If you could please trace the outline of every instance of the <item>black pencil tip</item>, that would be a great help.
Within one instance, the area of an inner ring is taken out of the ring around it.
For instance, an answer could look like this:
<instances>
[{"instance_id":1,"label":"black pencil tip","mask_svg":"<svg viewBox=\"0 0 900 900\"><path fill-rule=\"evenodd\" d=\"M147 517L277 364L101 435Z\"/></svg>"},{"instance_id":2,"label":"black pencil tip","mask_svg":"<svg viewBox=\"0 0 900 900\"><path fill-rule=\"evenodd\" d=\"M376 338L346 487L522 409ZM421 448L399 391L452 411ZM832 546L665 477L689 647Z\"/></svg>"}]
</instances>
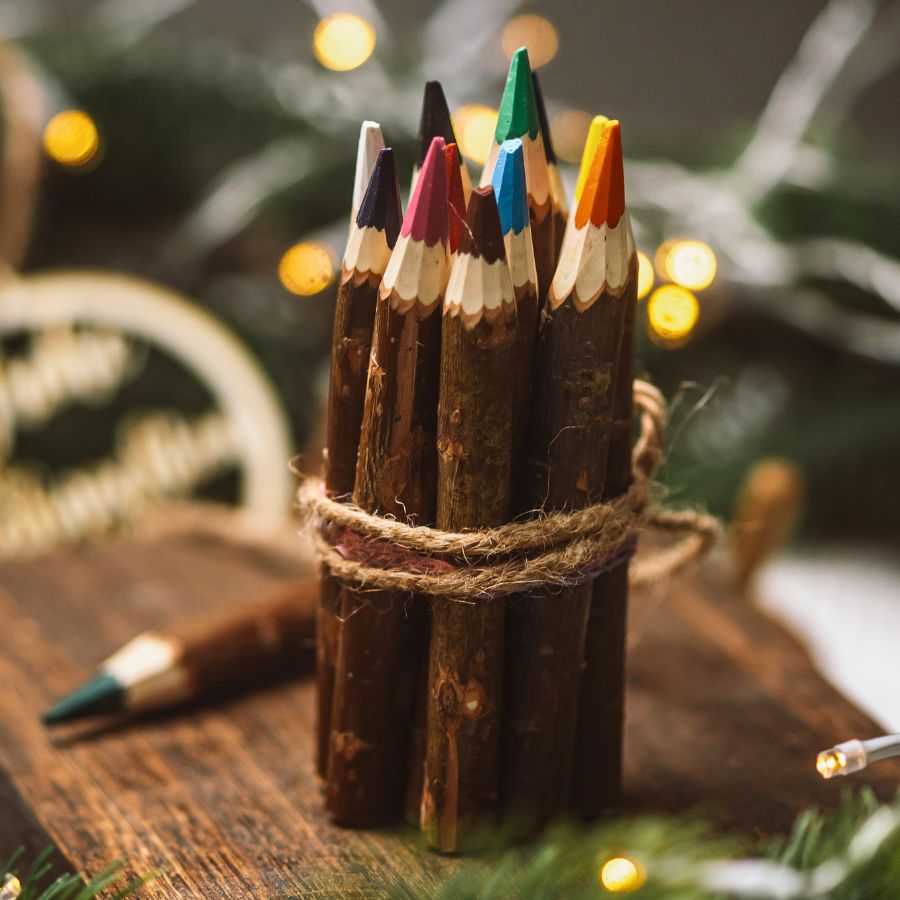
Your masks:
<instances>
[{"instance_id":1,"label":"black pencil tip","mask_svg":"<svg viewBox=\"0 0 900 900\"><path fill-rule=\"evenodd\" d=\"M446 98L440 82L436 81L428 81L425 85L416 158L416 167L421 169L433 138L438 136L443 138L447 144L457 143Z\"/></svg>"},{"instance_id":2,"label":"black pencil tip","mask_svg":"<svg viewBox=\"0 0 900 900\"><path fill-rule=\"evenodd\" d=\"M113 712L122 708L125 696L124 688L115 678L107 674L100 674L95 677L55 704L42 715L42 722L47 725L71 721L94 715Z\"/></svg>"},{"instance_id":3,"label":"black pencil tip","mask_svg":"<svg viewBox=\"0 0 900 900\"><path fill-rule=\"evenodd\" d=\"M384 231L388 246L393 248L399 235L402 219L402 213L395 155L392 148L385 148L380 151L357 215L356 223L359 228L372 227Z\"/></svg>"},{"instance_id":4,"label":"black pencil tip","mask_svg":"<svg viewBox=\"0 0 900 900\"><path fill-rule=\"evenodd\" d=\"M484 187L474 189L471 195L466 216L466 226L463 230L458 252L483 257L488 264L505 258L505 248L499 214L493 188L489 185Z\"/></svg>"},{"instance_id":5,"label":"black pencil tip","mask_svg":"<svg viewBox=\"0 0 900 900\"><path fill-rule=\"evenodd\" d=\"M537 109L540 127L542 133L546 159L549 164L556 164L557 158L552 143L546 109L537 73L538 72L532 71L532 78Z\"/></svg>"}]
</instances>

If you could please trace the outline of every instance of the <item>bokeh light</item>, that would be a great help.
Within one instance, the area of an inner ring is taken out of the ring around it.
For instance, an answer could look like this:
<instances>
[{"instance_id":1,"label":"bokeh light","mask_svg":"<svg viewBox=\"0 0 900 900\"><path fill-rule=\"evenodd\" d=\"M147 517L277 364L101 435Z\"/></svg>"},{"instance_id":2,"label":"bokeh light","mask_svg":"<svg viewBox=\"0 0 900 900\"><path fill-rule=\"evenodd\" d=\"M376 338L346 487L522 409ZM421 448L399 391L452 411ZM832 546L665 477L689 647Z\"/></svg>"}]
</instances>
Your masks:
<instances>
[{"instance_id":1,"label":"bokeh light","mask_svg":"<svg viewBox=\"0 0 900 900\"><path fill-rule=\"evenodd\" d=\"M92 118L86 113L80 110L66 110L55 115L46 125L43 136L44 149L51 158L62 165L73 167L83 166L94 158L99 150L100 142L98 130Z\"/></svg>"},{"instance_id":2,"label":"bokeh light","mask_svg":"<svg viewBox=\"0 0 900 900\"><path fill-rule=\"evenodd\" d=\"M652 334L667 342L677 342L686 338L693 330L699 318L699 303L691 291L676 285L661 285L650 295L647 308L648 324Z\"/></svg>"},{"instance_id":3,"label":"bokeh light","mask_svg":"<svg viewBox=\"0 0 900 900\"><path fill-rule=\"evenodd\" d=\"M717 266L715 254L707 244L697 240L673 241L665 254L663 264L666 274L670 280L681 286L695 291L704 289L710 285L715 277Z\"/></svg>"},{"instance_id":4,"label":"bokeh light","mask_svg":"<svg viewBox=\"0 0 900 900\"><path fill-rule=\"evenodd\" d=\"M483 105L473 104L463 106L457 109L452 118L459 149L464 157L476 163L483 164L487 159L494 137L499 110Z\"/></svg>"},{"instance_id":5,"label":"bokeh light","mask_svg":"<svg viewBox=\"0 0 900 900\"><path fill-rule=\"evenodd\" d=\"M371 55L377 42L374 28L367 20L353 13L336 13L322 19L316 27L313 39L315 55L319 62L327 68L336 71L347 71L360 67Z\"/></svg>"},{"instance_id":6,"label":"bokeh light","mask_svg":"<svg viewBox=\"0 0 900 900\"><path fill-rule=\"evenodd\" d=\"M642 887L646 881L646 873L641 865L625 857L615 857L605 862L600 871L600 882L607 891L613 893L624 893L636 891Z\"/></svg>"},{"instance_id":7,"label":"bokeh light","mask_svg":"<svg viewBox=\"0 0 900 900\"><path fill-rule=\"evenodd\" d=\"M638 261L638 267L637 299L642 299L649 293L653 286L654 282L654 275L653 266L649 258L645 253L638 251L637 255Z\"/></svg>"},{"instance_id":8,"label":"bokeh light","mask_svg":"<svg viewBox=\"0 0 900 900\"><path fill-rule=\"evenodd\" d=\"M303 242L295 245L286 251L279 264L279 278L286 289L295 294L302 296L314 295L325 289L333 280L335 273L335 263L332 253L325 245L313 242Z\"/></svg>"},{"instance_id":9,"label":"bokeh light","mask_svg":"<svg viewBox=\"0 0 900 900\"><path fill-rule=\"evenodd\" d=\"M534 14L524 14L511 19L502 30L502 48L507 57L511 58L515 51L524 45L527 49L530 64L533 69L546 64L556 56L559 44L558 34L552 23L542 16Z\"/></svg>"},{"instance_id":10,"label":"bokeh light","mask_svg":"<svg viewBox=\"0 0 900 900\"><path fill-rule=\"evenodd\" d=\"M584 110L576 109L566 109L555 116L550 123L550 128L553 139L553 147L558 157L566 162L578 164L580 162L583 148L592 120L592 115Z\"/></svg>"}]
</instances>

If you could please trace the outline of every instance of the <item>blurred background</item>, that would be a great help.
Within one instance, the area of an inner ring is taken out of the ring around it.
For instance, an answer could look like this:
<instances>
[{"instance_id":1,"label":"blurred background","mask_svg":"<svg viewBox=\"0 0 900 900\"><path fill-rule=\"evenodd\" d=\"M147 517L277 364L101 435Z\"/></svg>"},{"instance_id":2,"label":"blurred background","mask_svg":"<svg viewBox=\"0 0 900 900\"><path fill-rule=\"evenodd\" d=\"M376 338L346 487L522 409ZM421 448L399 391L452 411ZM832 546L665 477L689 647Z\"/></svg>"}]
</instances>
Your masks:
<instances>
[{"instance_id":1,"label":"blurred background","mask_svg":"<svg viewBox=\"0 0 900 900\"><path fill-rule=\"evenodd\" d=\"M174 493L287 511L285 458L304 449L314 467L337 273L346 233L359 123L374 118L408 171L424 79L443 81L462 151L477 178L492 128L510 52L524 43L539 70L557 153L570 193L588 124L596 112L622 120L629 204L642 260L640 363L673 403L671 444L662 476L673 503L698 502L727 517L753 465L770 457L780 461L762 477L783 487L784 520L800 520L793 551L766 569L760 590L765 602L800 628L836 679L875 715L900 727L900 704L881 686L899 674L892 650L872 636L900 625L898 542L900 535L900 192L900 3L869 0L763 0L738 7L713 0L575 0L567 3L466 0L266 0L0 0L0 80L3 121L0 192L0 257L8 270L0 295L0 555L22 555L122 526ZM149 310L140 283L103 281L111 271L185 295L215 322ZM204 336L217 322L238 337L238 363ZM273 436L248 452L248 433ZM39 315L38 292L58 312ZM78 268L91 276L43 275Z\"/></svg>"}]
</instances>

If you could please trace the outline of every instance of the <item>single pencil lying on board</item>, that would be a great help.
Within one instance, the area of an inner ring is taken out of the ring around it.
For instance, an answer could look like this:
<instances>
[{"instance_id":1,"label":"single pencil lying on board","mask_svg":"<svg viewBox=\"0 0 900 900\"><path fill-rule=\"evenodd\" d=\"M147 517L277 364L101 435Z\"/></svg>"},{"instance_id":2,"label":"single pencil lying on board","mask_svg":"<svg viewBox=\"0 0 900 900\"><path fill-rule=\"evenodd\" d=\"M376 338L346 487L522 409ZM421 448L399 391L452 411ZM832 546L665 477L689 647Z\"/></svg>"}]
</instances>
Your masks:
<instances>
[{"instance_id":1,"label":"single pencil lying on board","mask_svg":"<svg viewBox=\"0 0 900 900\"><path fill-rule=\"evenodd\" d=\"M310 577L290 583L269 596L217 616L191 620L171 630L143 632L103 662L92 678L44 712L43 721L48 725L119 712L136 713L161 709L281 676L311 671L314 663L316 609L319 595L318 577Z\"/></svg>"}]
</instances>

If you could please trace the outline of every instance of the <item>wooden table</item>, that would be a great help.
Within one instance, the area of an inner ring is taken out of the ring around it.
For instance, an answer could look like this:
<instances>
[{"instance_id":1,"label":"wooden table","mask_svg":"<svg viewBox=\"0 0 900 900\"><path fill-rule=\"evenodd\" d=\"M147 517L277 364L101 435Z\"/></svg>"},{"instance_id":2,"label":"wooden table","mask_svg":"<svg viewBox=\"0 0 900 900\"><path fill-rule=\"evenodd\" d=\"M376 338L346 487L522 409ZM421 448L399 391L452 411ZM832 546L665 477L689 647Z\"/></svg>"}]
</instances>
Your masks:
<instances>
[{"instance_id":1,"label":"wooden table","mask_svg":"<svg viewBox=\"0 0 900 900\"><path fill-rule=\"evenodd\" d=\"M224 606L274 586L308 568L308 559L216 533L198 526L149 537L121 539L56 553L50 557L0 566L0 615L5 626L0 665L0 855L23 842L30 856L54 840L67 866L92 872L120 857L137 873L162 867L164 874L140 892L145 897L379 896L376 883L411 897L427 897L458 862L430 854L402 831L353 832L336 829L324 818L313 768L312 683L286 683L251 694L121 727L111 723L47 733L37 720L40 711L87 676L94 664L139 630ZM784 831L803 807L836 803L840 784L823 782L812 768L817 751L837 741L877 733L876 726L816 674L804 650L782 628L735 594L718 578L707 573L633 599L629 672L626 791L631 809L673 811L699 807L717 822L751 835ZM872 785L879 797L890 799L900 779L900 765L886 763L860 774L853 783Z\"/></svg>"}]
</instances>

